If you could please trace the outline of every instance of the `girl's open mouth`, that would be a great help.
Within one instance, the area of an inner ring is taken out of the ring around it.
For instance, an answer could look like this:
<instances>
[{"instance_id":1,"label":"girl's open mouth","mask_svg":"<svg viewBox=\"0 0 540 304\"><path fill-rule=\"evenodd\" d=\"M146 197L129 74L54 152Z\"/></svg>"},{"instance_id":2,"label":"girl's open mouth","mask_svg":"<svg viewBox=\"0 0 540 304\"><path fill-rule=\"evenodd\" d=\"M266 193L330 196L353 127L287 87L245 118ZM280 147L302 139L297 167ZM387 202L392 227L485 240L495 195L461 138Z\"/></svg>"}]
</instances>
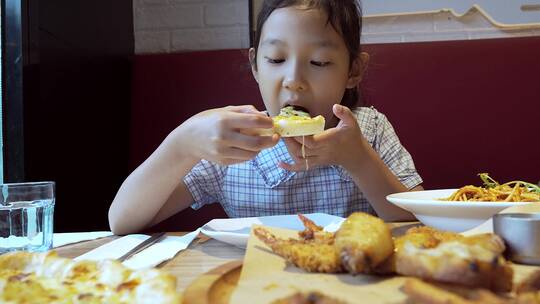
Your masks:
<instances>
[{"instance_id":1,"label":"girl's open mouth","mask_svg":"<svg viewBox=\"0 0 540 304\"><path fill-rule=\"evenodd\" d=\"M310 111L304 107L297 105L293 105L287 104L283 107L291 106L294 110L299 111L300 111L310 114Z\"/></svg>"}]
</instances>

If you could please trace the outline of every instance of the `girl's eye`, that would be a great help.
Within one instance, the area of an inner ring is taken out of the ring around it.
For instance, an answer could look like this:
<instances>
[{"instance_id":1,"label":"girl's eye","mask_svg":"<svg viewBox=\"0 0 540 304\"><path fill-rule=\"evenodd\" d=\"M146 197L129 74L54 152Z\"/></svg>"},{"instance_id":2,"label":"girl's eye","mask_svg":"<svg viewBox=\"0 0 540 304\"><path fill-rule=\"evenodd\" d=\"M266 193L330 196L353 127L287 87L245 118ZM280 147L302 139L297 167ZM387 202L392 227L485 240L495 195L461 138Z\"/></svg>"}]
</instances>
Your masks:
<instances>
[{"instance_id":1,"label":"girl's eye","mask_svg":"<svg viewBox=\"0 0 540 304\"><path fill-rule=\"evenodd\" d=\"M313 61L312 59L311 64L312 64L319 67L324 67L329 65L331 63L328 61Z\"/></svg>"},{"instance_id":2,"label":"girl's eye","mask_svg":"<svg viewBox=\"0 0 540 304\"><path fill-rule=\"evenodd\" d=\"M266 62L268 62L272 64L277 64L281 63L285 61L284 59L275 59L267 57L264 58L268 61Z\"/></svg>"}]
</instances>

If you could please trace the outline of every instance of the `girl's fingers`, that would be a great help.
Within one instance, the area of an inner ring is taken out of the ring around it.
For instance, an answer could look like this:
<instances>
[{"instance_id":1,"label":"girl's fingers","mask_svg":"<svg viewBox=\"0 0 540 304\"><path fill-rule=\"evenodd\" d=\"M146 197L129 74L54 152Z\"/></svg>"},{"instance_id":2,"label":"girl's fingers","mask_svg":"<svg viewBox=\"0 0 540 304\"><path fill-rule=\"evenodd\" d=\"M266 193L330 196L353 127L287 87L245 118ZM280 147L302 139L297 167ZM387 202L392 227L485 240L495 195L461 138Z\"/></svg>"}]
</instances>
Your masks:
<instances>
[{"instance_id":1,"label":"girl's fingers","mask_svg":"<svg viewBox=\"0 0 540 304\"><path fill-rule=\"evenodd\" d=\"M225 137L226 144L232 147L236 147L244 150L258 152L264 149L272 147L278 143L279 139L279 135L275 134L272 136L266 136L250 135L244 134L237 132L231 132Z\"/></svg>"},{"instance_id":2,"label":"girl's fingers","mask_svg":"<svg viewBox=\"0 0 540 304\"><path fill-rule=\"evenodd\" d=\"M296 172L302 171L306 171L315 167L318 166L318 158L316 157L307 157L309 158L301 159L296 159L295 158L294 163L290 164L285 162L280 161L278 164L279 167L286 170Z\"/></svg>"},{"instance_id":3,"label":"girl's fingers","mask_svg":"<svg viewBox=\"0 0 540 304\"><path fill-rule=\"evenodd\" d=\"M302 146L303 143L305 147L312 148L316 148L318 145L318 141L313 137L315 136L311 135L309 136L303 136L293 137L292 139Z\"/></svg>"},{"instance_id":4,"label":"girl's fingers","mask_svg":"<svg viewBox=\"0 0 540 304\"><path fill-rule=\"evenodd\" d=\"M263 114L264 116L264 113L258 110L252 105L242 105L238 106L230 106L226 108L229 109L232 111L240 113L246 113L259 114Z\"/></svg>"},{"instance_id":5,"label":"girl's fingers","mask_svg":"<svg viewBox=\"0 0 540 304\"><path fill-rule=\"evenodd\" d=\"M343 126L352 126L357 124L356 118L355 117L351 110L347 107L343 106L339 104L334 104L333 108L333 112L336 117L340 119L340 125Z\"/></svg>"},{"instance_id":6,"label":"girl's fingers","mask_svg":"<svg viewBox=\"0 0 540 304\"><path fill-rule=\"evenodd\" d=\"M267 116L262 113L247 113L229 112L226 118L221 121L221 127L227 129L240 129L263 128L273 128L273 119Z\"/></svg>"},{"instance_id":7,"label":"girl's fingers","mask_svg":"<svg viewBox=\"0 0 540 304\"><path fill-rule=\"evenodd\" d=\"M304 148L302 152L302 144L297 142L296 138L284 138L286 145L290 155L294 158L298 158L309 157L315 156L315 150L310 148L306 145L305 144Z\"/></svg>"},{"instance_id":8,"label":"girl's fingers","mask_svg":"<svg viewBox=\"0 0 540 304\"><path fill-rule=\"evenodd\" d=\"M316 149L320 147L325 144L325 142L329 140L333 137L338 133L342 132L339 127L335 127L335 128L326 129L321 133L314 135L308 136L304 136L304 140L301 136L292 138L301 145L303 141L305 145L305 146L312 149Z\"/></svg>"}]
</instances>

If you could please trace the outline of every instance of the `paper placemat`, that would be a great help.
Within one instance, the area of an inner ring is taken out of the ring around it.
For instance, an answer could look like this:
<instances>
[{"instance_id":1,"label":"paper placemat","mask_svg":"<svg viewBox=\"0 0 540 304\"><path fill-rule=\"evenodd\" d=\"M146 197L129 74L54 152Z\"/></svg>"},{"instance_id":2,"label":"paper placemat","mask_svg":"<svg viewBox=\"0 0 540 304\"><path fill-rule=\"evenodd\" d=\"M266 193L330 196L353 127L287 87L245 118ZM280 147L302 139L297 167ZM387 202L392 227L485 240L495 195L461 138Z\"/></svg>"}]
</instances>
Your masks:
<instances>
[{"instance_id":1,"label":"paper placemat","mask_svg":"<svg viewBox=\"0 0 540 304\"><path fill-rule=\"evenodd\" d=\"M183 236L167 236L158 242L149 247L123 262L124 265L133 269L138 269L154 267L167 260L171 259L179 252L187 248L199 233L200 229L196 230ZM140 234L131 234L110 242L75 258L75 260L93 260L116 259L120 257L139 244L151 236Z\"/></svg>"}]
</instances>

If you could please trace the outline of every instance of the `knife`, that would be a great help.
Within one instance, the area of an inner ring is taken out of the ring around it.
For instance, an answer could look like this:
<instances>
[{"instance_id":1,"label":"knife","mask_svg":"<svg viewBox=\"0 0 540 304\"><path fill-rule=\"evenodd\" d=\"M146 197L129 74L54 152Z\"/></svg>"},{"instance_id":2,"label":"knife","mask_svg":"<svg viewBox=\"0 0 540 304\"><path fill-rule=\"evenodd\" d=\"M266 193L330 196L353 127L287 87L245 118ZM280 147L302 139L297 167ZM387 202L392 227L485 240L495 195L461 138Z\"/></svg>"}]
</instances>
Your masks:
<instances>
[{"instance_id":1,"label":"knife","mask_svg":"<svg viewBox=\"0 0 540 304\"><path fill-rule=\"evenodd\" d=\"M134 255L154 244L160 241L166 234L166 232L161 232L152 236L130 250L125 254L117 259L118 261L122 262L130 258Z\"/></svg>"}]
</instances>

